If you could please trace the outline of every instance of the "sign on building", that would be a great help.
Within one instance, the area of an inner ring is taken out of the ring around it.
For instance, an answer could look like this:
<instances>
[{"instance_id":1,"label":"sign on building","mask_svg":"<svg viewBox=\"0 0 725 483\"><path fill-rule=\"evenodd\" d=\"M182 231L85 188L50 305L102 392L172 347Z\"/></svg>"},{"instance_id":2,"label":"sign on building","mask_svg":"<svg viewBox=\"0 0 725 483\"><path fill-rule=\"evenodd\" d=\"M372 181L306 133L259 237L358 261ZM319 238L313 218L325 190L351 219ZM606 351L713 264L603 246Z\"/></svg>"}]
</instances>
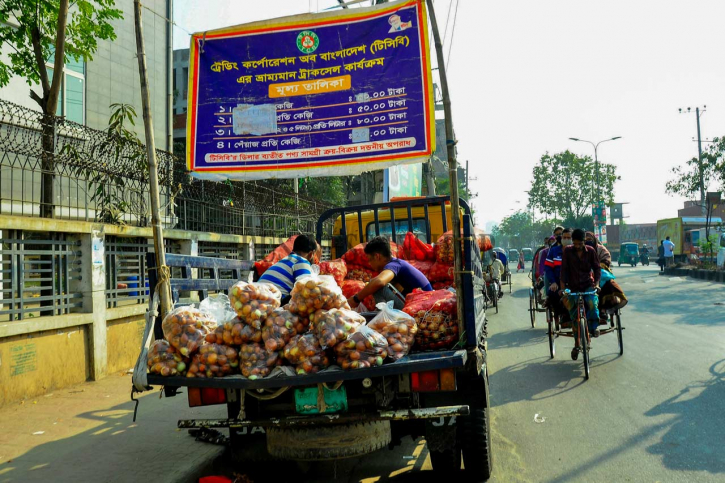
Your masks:
<instances>
[{"instance_id":1,"label":"sign on building","mask_svg":"<svg viewBox=\"0 0 725 483\"><path fill-rule=\"evenodd\" d=\"M384 199L388 202L391 198L400 197L408 197L421 196L422 192L422 164L415 164L411 165L395 166L385 170L384 175Z\"/></svg>"},{"instance_id":2,"label":"sign on building","mask_svg":"<svg viewBox=\"0 0 725 483\"><path fill-rule=\"evenodd\" d=\"M435 148L433 100L425 2L409 0L374 7L274 19L192 35L190 53L190 90L187 123L187 161L189 169L206 178L251 179L343 175L393 166L427 161Z\"/></svg>"}]
</instances>

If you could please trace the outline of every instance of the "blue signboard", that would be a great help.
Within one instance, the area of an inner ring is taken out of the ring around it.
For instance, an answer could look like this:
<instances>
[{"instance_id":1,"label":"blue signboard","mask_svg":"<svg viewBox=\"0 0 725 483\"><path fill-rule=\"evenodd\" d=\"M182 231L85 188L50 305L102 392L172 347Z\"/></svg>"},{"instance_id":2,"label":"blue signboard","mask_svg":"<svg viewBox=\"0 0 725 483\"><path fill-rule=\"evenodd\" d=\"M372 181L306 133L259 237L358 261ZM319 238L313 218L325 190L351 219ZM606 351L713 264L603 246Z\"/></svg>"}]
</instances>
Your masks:
<instances>
[{"instance_id":1,"label":"blue signboard","mask_svg":"<svg viewBox=\"0 0 725 483\"><path fill-rule=\"evenodd\" d=\"M425 161L435 149L433 102L425 5L418 0L409 0L369 8L349 9L344 12L303 15L255 23L192 35L190 55L190 84L187 132L187 167L202 177L251 179L341 175Z\"/></svg>"}]
</instances>

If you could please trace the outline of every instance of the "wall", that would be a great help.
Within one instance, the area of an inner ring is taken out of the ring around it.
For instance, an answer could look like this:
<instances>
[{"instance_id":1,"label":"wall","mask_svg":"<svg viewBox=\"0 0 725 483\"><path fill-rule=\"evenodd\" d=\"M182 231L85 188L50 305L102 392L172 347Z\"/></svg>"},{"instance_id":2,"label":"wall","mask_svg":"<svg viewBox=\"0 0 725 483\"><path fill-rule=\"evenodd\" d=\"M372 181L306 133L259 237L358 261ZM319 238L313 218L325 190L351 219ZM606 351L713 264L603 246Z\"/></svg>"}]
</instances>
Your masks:
<instances>
[{"instance_id":1,"label":"wall","mask_svg":"<svg viewBox=\"0 0 725 483\"><path fill-rule=\"evenodd\" d=\"M141 345L148 299L144 286L131 287L133 281L143 280L149 275L144 259L153 246L151 228L109 225L85 222L0 215L0 274L4 274L0 289L0 405L41 395L51 391L88 380L95 380L114 373L124 373L134 367ZM241 259L260 258L287 239L173 230L165 230L166 251L172 253ZM53 254L52 275L48 275L42 257ZM52 297L53 305L47 307L37 300ZM329 254L329 242L323 242L324 249ZM42 312L53 310L52 315Z\"/></svg>"}]
</instances>

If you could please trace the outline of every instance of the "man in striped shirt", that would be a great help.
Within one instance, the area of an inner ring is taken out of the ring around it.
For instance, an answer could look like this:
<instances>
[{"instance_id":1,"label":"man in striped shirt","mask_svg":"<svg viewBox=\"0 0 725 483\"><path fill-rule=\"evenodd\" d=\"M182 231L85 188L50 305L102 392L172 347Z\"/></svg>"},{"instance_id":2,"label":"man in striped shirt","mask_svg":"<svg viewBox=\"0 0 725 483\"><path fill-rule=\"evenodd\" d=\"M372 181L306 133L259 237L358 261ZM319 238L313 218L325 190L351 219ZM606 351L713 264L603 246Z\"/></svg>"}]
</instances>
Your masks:
<instances>
[{"instance_id":1,"label":"man in striped shirt","mask_svg":"<svg viewBox=\"0 0 725 483\"><path fill-rule=\"evenodd\" d=\"M290 293L296 281L300 278L311 274L311 263L317 262L313 259L318 251L318 244L312 236L301 234L295 240L293 246L293 251L286 257L282 259L266 270L259 280L259 282L270 283L278 287L282 293L282 303L284 304L289 298Z\"/></svg>"}]
</instances>

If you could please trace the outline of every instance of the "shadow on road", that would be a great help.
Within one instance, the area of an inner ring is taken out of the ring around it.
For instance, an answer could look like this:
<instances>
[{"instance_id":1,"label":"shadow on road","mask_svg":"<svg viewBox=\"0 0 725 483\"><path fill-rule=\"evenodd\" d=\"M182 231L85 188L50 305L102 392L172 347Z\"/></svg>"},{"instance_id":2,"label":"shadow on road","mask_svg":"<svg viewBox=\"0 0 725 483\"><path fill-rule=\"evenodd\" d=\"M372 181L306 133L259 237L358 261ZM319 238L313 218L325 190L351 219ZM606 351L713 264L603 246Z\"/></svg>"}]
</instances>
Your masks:
<instances>
[{"instance_id":1,"label":"shadow on road","mask_svg":"<svg viewBox=\"0 0 725 483\"><path fill-rule=\"evenodd\" d=\"M630 297L636 307L646 303L646 309L642 309L650 315L671 315L676 317L675 322L679 324L696 325L725 325L725 312L721 307L713 304L725 301L725 295L720 291L715 290L714 284L710 284L697 287L689 283L683 286L683 290L673 294L673 285L658 285L654 286L650 284L638 287L627 286L626 290L638 296L634 298ZM641 296L641 300L636 299Z\"/></svg>"},{"instance_id":2,"label":"shadow on road","mask_svg":"<svg viewBox=\"0 0 725 483\"><path fill-rule=\"evenodd\" d=\"M517 348L535 345L541 345L543 351L548 351L548 347L547 342L548 338L547 333L541 330L532 329L528 318L525 319L521 318L522 328L518 330L496 333L488 338L489 348L496 349Z\"/></svg>"},{"instance_id":3,"label":"shadow on road","mask_svg":"<svg viewBox=\"0 0 725 483\"><path fill-rule=\"evenodd\" d=\"M663 464L669 469L683 471L706 471L710 473L725 473L725 459L722 448L725 435L725 419L722 414L725 409L725 358L710 367L711 379L694 383L684 388L678 394L647 411L645 415L651 417L668 414L675 416L668 425L668 429L659 442L647 448L650 453L662 456Z\"/></svg>"}]
</instances>

